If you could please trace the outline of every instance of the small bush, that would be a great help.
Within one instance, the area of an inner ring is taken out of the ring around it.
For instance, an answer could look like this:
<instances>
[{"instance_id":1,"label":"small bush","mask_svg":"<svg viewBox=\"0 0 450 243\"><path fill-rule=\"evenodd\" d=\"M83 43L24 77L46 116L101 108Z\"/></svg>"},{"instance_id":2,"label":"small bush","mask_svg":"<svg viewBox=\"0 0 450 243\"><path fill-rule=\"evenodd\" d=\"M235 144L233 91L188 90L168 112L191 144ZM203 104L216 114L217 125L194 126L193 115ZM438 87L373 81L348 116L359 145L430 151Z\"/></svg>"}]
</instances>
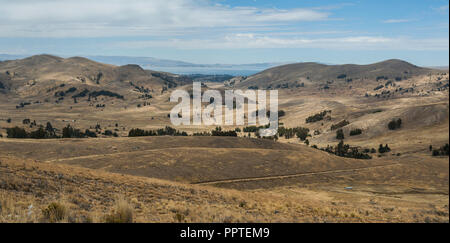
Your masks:
<instances>
[{"instance_id":1,"label":"small bush","mask_svg":"<svg viewBox=\"0 0 450 243\"><path fill-rule=\"evenodd\" d=\"M43 209L42 212L44 220L49 221L47 222L53 223L60 222L66 218L67 214L67 210L65 206L59 203L55 202L50 204L49 204L47 208Z\"/></svg>"},{"instance_id":2,"label":"small bush","mask_svg":"<svg viewBox=\"0 0 450 243\"><path fill-rule=\"evenodd\" d=\"M401 128L402 122L402 121L400 118L396 120L394 119L390 122L388 124L388 128L391 130L395 130Z\"/></svg>"},{"instance_id":3,"label":"small bush","mask_svg":"<svg viewBox=\"0 0 450 243\"><path fill-rule=\"evenodd\" d=\"M114 210L109 214L105 216L105 223L132 223L133 221L133 211L132 207L125 199L121 198L119 198L116 202L116 204Z\"/></svg>"},{"instance_id":4,"label":"small bush","mask_svg":"<svg viewBox=\"0 0 450 243\"><path fill-rule=\"evenodd\" d=\"M449 156L449 144L445 144L445 145L441 147L438 149L434 149L432 153L433 156Z\"/></svg>"}]
</instances>

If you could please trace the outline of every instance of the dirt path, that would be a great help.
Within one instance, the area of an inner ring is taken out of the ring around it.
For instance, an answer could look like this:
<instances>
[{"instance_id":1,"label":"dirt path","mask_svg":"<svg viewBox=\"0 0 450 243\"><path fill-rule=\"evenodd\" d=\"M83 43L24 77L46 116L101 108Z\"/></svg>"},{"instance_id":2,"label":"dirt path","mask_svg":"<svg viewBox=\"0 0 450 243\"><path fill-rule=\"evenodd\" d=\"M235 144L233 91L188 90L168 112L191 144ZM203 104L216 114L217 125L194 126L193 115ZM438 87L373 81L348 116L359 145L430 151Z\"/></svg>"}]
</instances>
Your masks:
<instances>
[{"instance_id":1,"label":"dirt path","mask_svg":"<svg viewBox=\"0 0 450 243\"><path fill-rule=\"evenodd\" d=\"M229 179L223 180L209 181L193 183L191 184L202 185L210 185L219 184L234 183L247 182L265 180L282 179L298 177L312 175L330 174L335 173L349 172L353 172L371 169L387 167L395 166L399 166L403 164L397 163L393 163L395 164L384 165L380 165L367 167L350 169L336 170L327 171L313 172L302 173L289 175L274 176L256 177L251 178Z\"/></svg>"}]
</instances>

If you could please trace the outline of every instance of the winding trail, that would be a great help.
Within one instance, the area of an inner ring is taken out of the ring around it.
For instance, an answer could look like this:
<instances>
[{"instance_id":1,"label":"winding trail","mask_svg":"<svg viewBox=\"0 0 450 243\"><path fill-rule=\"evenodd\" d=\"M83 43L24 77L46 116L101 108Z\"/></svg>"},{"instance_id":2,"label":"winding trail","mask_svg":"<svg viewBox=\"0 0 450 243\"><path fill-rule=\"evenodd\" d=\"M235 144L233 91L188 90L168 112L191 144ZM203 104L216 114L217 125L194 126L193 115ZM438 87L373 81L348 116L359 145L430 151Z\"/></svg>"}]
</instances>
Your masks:
<instances>
[{"instance_id":1,"label":"winding trail","mask_svg":"<svg viewBox=\"0 0 450 243\"><path fill-rule=\"evenodd\" d=\"M315 172L311 172L294 174L288 175L272 176L256 177L250 178L230 179L210 181L208 181L192 183L190 184L201 185L207 185L222 184L233 183L248 182L266 180L282 179L299 177L304 176L313 175L330 174L334 173L353 172L372 169L388 167L397 166L403 165L399 163L395 163L393 164L383 165L379 165L367 167L358 168L350 169L335 170Z\"/></svg>"}]
</instances>

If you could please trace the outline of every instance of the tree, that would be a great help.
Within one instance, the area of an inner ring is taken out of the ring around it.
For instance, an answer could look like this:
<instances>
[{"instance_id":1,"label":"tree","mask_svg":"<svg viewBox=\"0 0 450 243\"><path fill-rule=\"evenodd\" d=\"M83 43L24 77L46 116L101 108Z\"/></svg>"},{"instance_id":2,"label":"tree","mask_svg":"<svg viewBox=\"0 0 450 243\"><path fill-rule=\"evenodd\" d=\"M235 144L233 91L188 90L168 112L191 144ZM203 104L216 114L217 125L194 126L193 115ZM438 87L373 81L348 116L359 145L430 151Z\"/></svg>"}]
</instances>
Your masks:
<instances>
[{"instance_id":1,"label":"tree","mask_svg":"<svg viewBox=\"0 0 450 243\"><path fill-rule=\"evenodd\" d=\"M85 133L84 135L79 129L76 129L70 126L70 124L69 124L65 127L64 127L62 131L63 135L62 137L65 138L81 138L85 137Z\"/></svg>"},{"instance_id":2,"label":"tree","mask_svg":"<svg viewBox=\"0 0 450 243\"><path fill-rule=\"evenodd\" d=\"M336 139L343 140L344 138L344 133L342 129L340 129L336 131Z\"/></svg>"},{"instance_id":3,"label":"tree","mask_svg":"<svg viewBox=\"0 0 450 243\"><path fill-rule=\"evenodd\" d=\"M28 133L24 130L26 129L20 128L16 126L16 127L11 128L7 128L7 137L10 138L28 138Z\"/></svg>"},{"instance_id":4,"label":"tree","mask_svg":"<svg viewBox=\"0 0 450 243\"><path fill-rule=\"evenodd\" d=\"M350 136L354 136L362 134L362 130L360 129L354 129L350 131Z\"/></svg>"},{"instance_id":5,"label":"tree","mask_svg":"<svg viewBox=\"0 0 450 243\"><path fill-rule=\"evenodd\" d=\"M46 126L46 130L50 135L55 136L55 130L50 122L47 122Z\"/></svg>"},{"instance_id":6,"label":"tree","mask_svg":"<svg viewBox=\"0 0 450 243\"><path fill-rule=\"evenodd\" d=\"M382 143L381 145L380 143L378 151L379 153L383 153L390 152L391 150L388 145L387 143L384 147Z\"/></svg>"}]
</instances>

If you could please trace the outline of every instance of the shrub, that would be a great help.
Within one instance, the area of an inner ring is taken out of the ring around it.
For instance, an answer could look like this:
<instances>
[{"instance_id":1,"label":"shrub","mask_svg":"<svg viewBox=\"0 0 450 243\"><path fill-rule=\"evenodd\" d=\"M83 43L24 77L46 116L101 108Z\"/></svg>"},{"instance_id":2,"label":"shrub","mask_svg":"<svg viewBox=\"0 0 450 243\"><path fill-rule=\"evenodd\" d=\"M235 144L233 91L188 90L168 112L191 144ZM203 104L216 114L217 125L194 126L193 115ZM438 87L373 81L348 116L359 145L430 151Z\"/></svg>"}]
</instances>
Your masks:
<instances>
[{"instance_id":1,"label":"shrub","mask_svg":"<svg viewBox=\"0 0 450 243\"><path fill-rule=\"evenodd\" d=\"M449 144L445 144L445 145L441 147L438 149L433 150L432 155L435 156L449 156Z\"/></svg>"},{"instance_id":2,"label":"shrub","mask_svg":"<svg viewBox=\"0 0 450 243\"><path fill-rule=\"evenodd\" d=\"M401 128L402 124L402 120L400 118L396 120L394 119L388 123L388 128L391 130L395 130Z\"/></svg>"},{"instance_id":3,"label":"shrub","mask_svg":"<svg viewBox=\"0 0 450 243\"><path fill-rule=\"evenodd\" d=\"M342 140L343 138L344 140L344 133L342 129L340 129L336 131L336 139Z\"/></svg>"},{"instance_id":4,"label":"shrub","mask_svg":"<svg viewBox=\"0 0 450 243\"><path fill-rule=\"evenodd\" d=\"M354 129L350 131L350 136L354 136L362 134L362 130L360 129Z\"/></svg>"},{"instance_id":5,"label":"shrub","mask_svg":"<svg viewBox=\"0 0 450 243\"><path fill-rule=\"evenodd\" d=\"M44 220L45 220L51 223L54 223L62 221L66 217L67 211L65 206L59 203L55 202L54 202L50 204L49 204L47 208L43 209L42 212Z\"/></svg>"},{"instance_id":6,"label":"shrub","mask_svg":"<svg viewBox=\"0 0 450 243\"><path fill-rule=\"evenodd\" d=\"M123 198L119 198L116 202L116 204L113 210L110 214L106 215L104 219L105 223L132 223L133 221L133 209L131 205L125 200Z\"/></svg>"}]
</instances>

